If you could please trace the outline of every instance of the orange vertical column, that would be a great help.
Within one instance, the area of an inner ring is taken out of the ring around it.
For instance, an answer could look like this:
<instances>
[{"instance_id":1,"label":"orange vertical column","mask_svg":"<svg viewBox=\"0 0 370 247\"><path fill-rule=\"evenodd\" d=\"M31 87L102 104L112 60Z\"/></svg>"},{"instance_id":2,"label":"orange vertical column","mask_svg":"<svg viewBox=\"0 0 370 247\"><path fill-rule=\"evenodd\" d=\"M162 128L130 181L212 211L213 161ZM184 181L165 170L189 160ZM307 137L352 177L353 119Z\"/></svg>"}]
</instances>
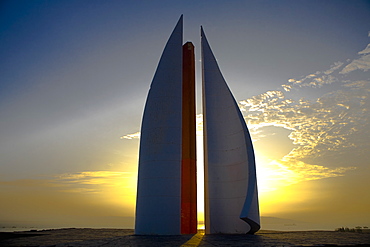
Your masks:
<instances>
[{"instance_id":1,"label":"orange vertical column","mask_svg":"<svg viewBox=\"0 0 370 247\"><path fill-rule=\"evenodd\" d=\"M191 42L188 42L183 45L183 78L182 123L182 156L181 201L181 234L193 234L197 233L197 195L196 172L196 131L195 98L195 64L194 47Z\"/></svg>"}]
</instances>

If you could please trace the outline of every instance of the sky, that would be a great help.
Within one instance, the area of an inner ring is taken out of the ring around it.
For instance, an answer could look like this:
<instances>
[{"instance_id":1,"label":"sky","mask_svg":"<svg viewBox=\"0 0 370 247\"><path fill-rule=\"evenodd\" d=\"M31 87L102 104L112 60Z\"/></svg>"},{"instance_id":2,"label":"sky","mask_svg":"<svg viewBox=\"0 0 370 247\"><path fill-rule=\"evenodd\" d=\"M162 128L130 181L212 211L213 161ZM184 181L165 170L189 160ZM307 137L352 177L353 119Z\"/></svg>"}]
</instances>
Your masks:
<instances>
[{"instance_id":1,"label":"sky","mask_svg":"<svg viewBox=\"0 0 370 247\"><path fill-rule=\"evenodd\" d=\"M4 0L0 5L0 226L19 225L74 227L110 227L133 228L134 218L138 159L139 134L143 109L151 81L164 46L180 15L184 14L184 42L193 41L196 51L198 141L201 145L202 129L200 50L200 26L202 25L224 76L240 107L252 136L256 157L262 229L298 230L303 229L333 229L337 227L370 226L370 184L367 180L370 176L370 111L370 2L357 0L297 1L293 0L227 1L214 0L192 1L46 1ZM202 183L202 153L198 148L198 183Z\"/></svg>"}]
</instances>

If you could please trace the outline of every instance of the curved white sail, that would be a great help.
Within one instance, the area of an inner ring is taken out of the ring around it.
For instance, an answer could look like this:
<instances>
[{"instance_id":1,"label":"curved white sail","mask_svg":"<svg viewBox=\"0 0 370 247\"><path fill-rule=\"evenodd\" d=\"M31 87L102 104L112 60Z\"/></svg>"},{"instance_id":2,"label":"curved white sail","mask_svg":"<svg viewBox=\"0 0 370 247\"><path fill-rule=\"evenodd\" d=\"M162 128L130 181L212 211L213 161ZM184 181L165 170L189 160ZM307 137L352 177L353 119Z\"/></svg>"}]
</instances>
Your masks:
<instances>
[{"instance_id":1,"label":"curved white sail","mask_svg":"<svg viewBox=\"0 0 370 247\"><path fill-rule=\"evenodd\" d=\"M181 181L181 164L182 104L182 16L181 16L166 45L151 84L146 103L142 121L140 146L137 200L136 210L135 231L136 234L156 234L165 235L180 234L180 207L181 197L180 193Z\"/></svg>"},{"instance_id":2,"label":"curved white sail","mask_svg":"<svg viewBox=\"0 0 370 247\"><path fill-rule=\"evenodd\" d=\"M203 90L204 147L205 185L205 225L207 234L220 233L253 233L259 230L260 226L256 176L254 153L250 136L245 122L236 102L223 77L202 28L201 32L202 52Z\"/></svg>"}]
</instances>

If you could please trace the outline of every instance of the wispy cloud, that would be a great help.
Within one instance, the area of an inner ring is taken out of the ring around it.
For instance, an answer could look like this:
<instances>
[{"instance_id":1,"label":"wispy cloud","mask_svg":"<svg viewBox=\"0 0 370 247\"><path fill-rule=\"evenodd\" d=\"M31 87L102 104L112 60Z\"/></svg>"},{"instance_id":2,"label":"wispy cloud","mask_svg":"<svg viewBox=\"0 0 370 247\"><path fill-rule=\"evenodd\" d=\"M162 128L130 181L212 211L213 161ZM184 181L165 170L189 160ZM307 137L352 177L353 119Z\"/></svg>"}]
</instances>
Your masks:
<instances>
[{"instance_id":1,"label":"wispy cloud","mask_svg":"<svg viewBox=\"0 0 370 247\"><path fill-rule=\"evenodd\" d=\"M197 114L196 117L196 127L197 135L202 135L203 127L203 114ZM129 134L123 135L125 136L120 137L120 139L130 139L128 140L135 139L140 139L140 132L134 132L136 133Z\"/></svg>"},{"instance_id":2,"label":"wispy cloud","mask_svg":"<svg viewBox=\"0 0 370 247\"><path fill-rule=\"evenodd\" d=\"M134 133L125 135L120 137L120 139L139 139L140 137L140 132L136 132Z\"/></svg>"},{"instance_id":3,"label":"wispy cloud","mask_svg":"<svg viewBox=\"0 0 370 247\"><path fill-rule=\"evenodd\" d=\"M62 191L67 192L99 193L107 189L107 188L118 187L123 190L129 188L134 189L136 183L132 183L132 179L136 177L130 172L106 171L84 171L86 172L69 173L57 175L51 180L52 183L60 186L63 188Z\"/></svg>"},{"instance_id":4,"label":"wispy cloud","mask_svg":"<svg viewBox=\"0 0 370 247\"><path fill-rule=\"evenodd\" d=\"M344 63L337 62L328 69L324 71L318 71L313 74L297 79L289 79L287 84L283 84L282 86L285 91L290 91L294 86L303 87L319 88L325 85L325 84L329 84L339 81L336 77L331 75L334 71L338 70L343 64Z\"/></svg>"},{"instance_id":5,"label":"wispy cloud","mask_svg":"<svg viewBox=\"0 0 370 247\"><path fill-rule=\"evenodd\" d=\"M346 65L340 73L342 74L346 74L356 70L360 70L367 71L370 69L370 54L366 54L368 55L364 55L357 59L353 60L350 64Z\"/></svg>"},{"instance_id":6,"label":"wispy cloud","mask_svg":"<svg viewBox=\"0 0 370 247\"><path fill-rule=\"evenodd\" d=\"M133 189L137 186L135 182L136 176L131 172L105 171L85 171L83 172L68 173L49 176L42 176L31 179L25 179L9 181L0 181L0 185L6 186L42 188L62 192L94 193L98 193L102 192L108 188L117 187L123 190L128 188Z\"/></svg>"},{"instance_id":7,"label":"wispy cloud","mask_svg":"<svg viewBox=\"0 0 370 247\"><path fill-rule=\"evenodd\" d=\"M264 136L263 127L268 126L282 127L291 131L289 136L295 147L280 160L276 160L270 163L270 167L275 171L268 179L284 179L288 181L284 184L296 183L302 181L342 176L348 171L356 169L356 163L349 165L342 162L329 162L336 158L330 158L346 153L354 153L360 150L369 150L370 122L370 80L355 80L365 76L355 77L350 77L350 72L357 70L364 72L370 70L370 55L366 55L370 51L369 44L366 49L360 52L361 57L345 62L338 62L334 64L327 70L315 72L297 79L289 79L287 84L282 85L283 90L269 91L245 100L240 101L239 105L244 114L247 123L255 140ZM326 93L314 99L294 99L294 91L300 90L301 94L306 87L313 89L325 87ZM335 82L335 87L331 86Z\"/></svg>"},{"instance_id":8,"label":"wispy cloud","mask_svg":"<svg viewBox=\"0 0 370 247\"><path fill-rule=\"evenodd\" d=\"M325 142L329 142L331 147L336 146L351 145L343 142L352 132L363 128L361 126L368 117L362 113L368 112L370 81L363 81L349 82L342 85L343 90L339 90L328 93L315 101L305 100L306 99L294 100L289 98L281 91L270 91L265 93L240 102L241 107L245 113L247 124L253 128L258 128L269 125L280 126L293 131L290 137L297 144L304 146L311 146Z\"/></svg>"},{"instance_id":9,"label":"wispy cloud","mask_svg":"<svg viewBox=\"0 0 370 247\"><path fill-rule=\"evenodd\" d=\"M361 56L358 58L353 60L348 64L344 67L342 71L339 72L342 74L346 74L351 72L357 70L367 71L370 70L370 44L368 44L366 48L358 53Z\"/></svg>"},{"instance_id":10,"label":"wispy cloud","mask_svg":"<svg viewBox=\"0 0 370 247\"><path fill-rule=\"evenodd\" d=\"M304 87L316 88L320 88L326 85L334 83L339 83L343 80L346 80L343 76L348 74L354 71L359 70L366 72L366 71L370 70L370 44L368 44L366 48L358 53L359 57L354 59L349 59L345 62L337 62L331 65L329 69L321 71L317 71L308 75L297 78L293 78L289 79L287 83L282 85L282 88L286 91L291 91L295 87L301 88Z\"/></svg>"}]
</instances>

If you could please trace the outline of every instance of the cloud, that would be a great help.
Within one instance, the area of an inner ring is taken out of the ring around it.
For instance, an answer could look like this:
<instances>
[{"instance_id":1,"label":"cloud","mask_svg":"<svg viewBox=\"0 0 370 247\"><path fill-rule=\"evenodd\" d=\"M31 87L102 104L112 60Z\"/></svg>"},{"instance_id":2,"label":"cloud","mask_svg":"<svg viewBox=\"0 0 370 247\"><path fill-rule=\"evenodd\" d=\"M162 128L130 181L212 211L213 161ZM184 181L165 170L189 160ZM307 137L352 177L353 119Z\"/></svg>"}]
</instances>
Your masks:
<instances>
[{"instance_id":1,"label":"cloud","mask_svg":"<svg viewBox=\"0 0 370 247\"><path fill-rule=\"evenodd\" d=\"M370 69L370 54L366 54L368 55L364 55L359 58L354 60L343 68L343 70L339 73L343 74L347 74L356 70L360 70L367 71Z\"/></svg>"},{"instance_id":2,"label":"cloud","mask_svg":"<svg viewBox=\"0 0 370 247\"><path fill-rule=\"evenodd\" d=\"M67 192L90 193L99 193L113 187L118 187L121 189L126 189L135 187L137 183L132 183L132 180L136 177L130 172L106 171L87 171L83 172L71 173L62 174L54 176L50 182L64 188L60 191Z\"/></svg>"},{"instance_id":3,"label":"cloud","mask_svg":"<svg viewBox=\"0 0 370 247\"><path fill-rule=\"evenodd\" d=\"M299 79L290 79L287 84L282 85L283 90L268 91L259 95L240 101L239 106L243 113L254 142L267 138L271 138L272 133L265 130L268 125L286 129L290 131L289 138L295 146L280 159L274 159L267 162L258 174L262 181L261 191L277 190L279 186L286 186L306 181L344 176L349 172L364 167L364 163L359 160L367 160L365 150L370 150L369 140L370 132L370 80L358 80L349 77L345 78L339 73L345 64L341 62L335 62L329 69L312 73ZM296 98L295 91L300 91L304 96L306 88L320 96L309 99L303 98ZM354 163L349 160L353 155L357 156ZM263 149L256 151L264 153L263 147L258 147ZM270 187L268 181L275 181ZM267 157L269 152L265 150Z\"/></svg>"},{"instance_id":4,"label":"cloud","mask_svg":"<svg viewBox=\"0 0 370 247\"><path fill-rule=\"evenodd\" d=\"M358 70L366 72L366 71L370 70L370 44L368 44L366 48L358 53L359 57L355 59L349 59L345 62L338 61L331 65L329 69L321 71L317 71L308 75L298 78L294 78L288 79L287 83L282 85L283 90L288 92L296 88L301 88L305 87L314 88L320 88L326 85L329 85L333 83L340 83L343 79L343 75L347 75L351 72Z\"/></svg>"},{"instance_id":5,"label":"cloud","mask_svg":"<svg viewBox=\"0 0 370 247\"><path fill-rule=\"evenodd\" d=\"M292 85L288 85L284 84L282 86L285 91L290 91L292 89Z\"/></svg>"},{"instance_id":6,"label":"cloud","mask_svg":"<svg viewBox=\"0 0 370 247\"><path fill-rule=\"evenodd\" d=\"M328 70L322 71L318 71L314 74L311 74L307 76L303 77L299 79L289 79L287 84L283 84L282 86L285 91L289 91L294 87L304 87L319 88L325 85L326 84L330 84L338 81L337 78L331 75L334 71L338 70L342 65L342 64L338 62L331 66Z\"/></svg>"},{"instance_id":7,"label":"cloud","mask_svg":"<svg viewBox=\"0 0 370 247\"><path fill-rule=\"evenodd\" d=\"M49 176L44 176L32 179L24 179L9 181L0 181L0 185L5 186L35 188L44 188L44 189L62 192L94 193L99 193L104 191L108 188L117 187L121 189L133 189L136 185L136 176L131 172L107 171L85 171L83 172L68 173Z\"/></svg>"},{"instance_id":8,"label":"cloud","mask_svg":"<svg viewBox=\"0 0 370 247\"><path fill-rule=\"evenodd\" d=\"M331 74L336 71L341 67L342 67L344 63L342 62L338 62L334 63L333 65L331 65L329 69L323 72L323 74L329 75L330 74Z\"/></svg>"},{"instance_id":9,"label":"cloud","mask_svg":"<svg viewBox=\"0 0 370 247\"><path fill-rule=\"evenodd\" d=\"M332 149L354 145L353 143L343 142L354 132L366 129L365 128L368 117L363 113L368 112L370 81L358 81L342 85L345 89L328 93L315 101L311 101L303 99L295 100L287 98L282 91L270 91L265 93L240 102L242 108L245 113L247 124L253 128L259 128L270 125L283 127L287 129L293 130L290 136L294 143L303 147L306 153L314 148L307 149L307 147L313 147L320 145L327 144L327 148Z\"/></svg>"},{"instance_id":10,"label":"cloud","mask_svg":"<svg viewBox=\"0 0 370 247\"><path fill-rule=\"evenodd\" d=\"M370 82L369 77L366 73L370 68L370 43L364 50L359 52L360 57L346 62L335 62L329 69L314 72L296 79L292 78L282 85L282 90L269 91L239 102L239 106L242 111L254 141L260 140L264 138L271 138L271 134L263 127L272 126L283 128L291 131L289 137L294 146L286 155L279 159L270 160L264 168L262 177L264 181L275 181L274 187L281 181L280 186L284 186L306 181L342 176L356 169L364 169L370 157L366 150L370 150ZM301 98L296 98L298 90L300 95L308 95L311 99ZM266 192L277 188L265 186L261 189ZM363 73L350 74L356 70Z\"/></svg>"},{"instance_id":11,"label":"cloud","mask_svg":"<svg viewBox=\"0 0 370 247\"><path fill-rule=\"evenodd\" d=\"M363 50L357 53L360 54L365 54L370 53L370 44L368 44L366 48Z\"/></svg>"},{"instance_id":12,"label":"cloud","mask_svg":"<svg viewBox=\"0 0 370 247\"><path fill-rule=\"evenodd\" d=\"M197 114L196 117L196 127L197 135L201 135L201 133L203 130L203 114ZM139 139L140 137L140 132L136 132L132 134L123 135L125 136L120 137L120 139Z\"/></svg>"},{"instance_id":13,"label":"cloud","mask_svg":"<svg viewBox=\"0 0 370 247\"><path fill-rule=\"evenodd\" d=\"M136 132L134 133L125 135L119 138L122 139L139 139L140 137L140 132Z\"/></svg>"},{"instance_id":14,"label":"cloud","mask_svg":"<svg viewBox=\"0 0 370 247\"><path fill-rule=\"evenodd\" d=\"M347 163L345 159L341 162L340 158L334 157L346 157L350 154L355 155L362 150L370 150L369 140L370 132L370 80L361 80L352 82L348 81L342 84L340 90L330 92L315 100L307 100L303 99L295 100L287 97L283 91L270 91L240 102L240 106L244 113L246 121L253 138L257 140L267 134L262 131L264 126L278 126L292 131L289 136L295 147L280 160L274 160L269 164L270 170L274 170L273 174L268 175L265 179L280 181L287 180L282 184L287 185L309 180L314 180L332 177L343 176L346 172L356 169L357 163Z\"/></svg>"}]
</instances>

